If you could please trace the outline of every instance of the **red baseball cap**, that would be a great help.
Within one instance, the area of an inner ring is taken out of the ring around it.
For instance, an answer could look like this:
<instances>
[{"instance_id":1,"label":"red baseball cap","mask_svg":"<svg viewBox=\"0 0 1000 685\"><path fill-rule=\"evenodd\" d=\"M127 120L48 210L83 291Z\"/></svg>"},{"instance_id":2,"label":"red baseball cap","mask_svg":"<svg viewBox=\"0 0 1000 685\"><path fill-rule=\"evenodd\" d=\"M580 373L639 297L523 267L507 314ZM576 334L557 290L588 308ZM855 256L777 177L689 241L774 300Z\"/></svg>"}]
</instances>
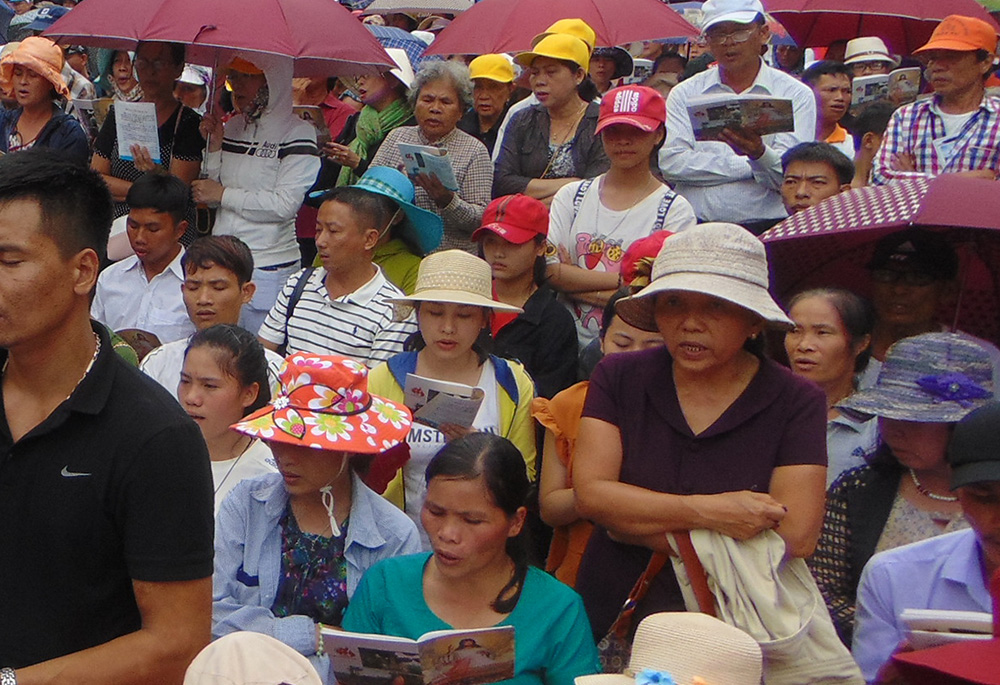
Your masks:
<instances>
[{"instance_id":1,"label":"red baseball cap","mask_svg":"<svg viewBox=\"0 0 1000 685\"><path fill-rule=\"evenodd\" d=\"M645 86L629 85L610 90L602 96L597 127L595 133L600 133L605 127L615 124L627 124L649 133L666 124L665 99L658 91Z\"/></svg>"},{"instance_id":2,"label":"red baseball cap","mask_svg":"<svg viewBox=\"0 0 1000 685\"><path fill-rule=\"evenodd\" d=\"M522 194L516 194L496 198L484 210L481 226L471 235L471 240L476 241L482 238L484 232L489 231L514 244L523 244L532 240L538 235L547 236L549 220L548 208L538 200Z\"/></svg>"}]
</instances>

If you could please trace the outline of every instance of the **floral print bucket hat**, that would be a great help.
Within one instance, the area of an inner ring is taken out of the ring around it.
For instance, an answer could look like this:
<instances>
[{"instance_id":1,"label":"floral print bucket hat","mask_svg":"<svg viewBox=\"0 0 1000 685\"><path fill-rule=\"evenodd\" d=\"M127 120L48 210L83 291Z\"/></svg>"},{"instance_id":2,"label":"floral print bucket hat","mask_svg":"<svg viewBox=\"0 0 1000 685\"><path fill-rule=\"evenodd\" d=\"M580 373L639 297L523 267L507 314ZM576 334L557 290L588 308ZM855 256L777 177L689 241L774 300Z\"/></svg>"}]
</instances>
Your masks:
<instances>
[{"instance_id":1,"label":"floral print bucket hat","mask_svg":"<svg viewBox=\"0 0 1000 685\"><path fill-rule=\"evenodd\" d=\"M362 454L380 453L404 441L411 425L411 413L405 406L368 393L368 369L362 364L346 357L296 352L286 358L279 372L278 386L270 404L231 426L234 430L267 441L273 441L308 447L313 449Z\"/></svg>"}]
</instances>

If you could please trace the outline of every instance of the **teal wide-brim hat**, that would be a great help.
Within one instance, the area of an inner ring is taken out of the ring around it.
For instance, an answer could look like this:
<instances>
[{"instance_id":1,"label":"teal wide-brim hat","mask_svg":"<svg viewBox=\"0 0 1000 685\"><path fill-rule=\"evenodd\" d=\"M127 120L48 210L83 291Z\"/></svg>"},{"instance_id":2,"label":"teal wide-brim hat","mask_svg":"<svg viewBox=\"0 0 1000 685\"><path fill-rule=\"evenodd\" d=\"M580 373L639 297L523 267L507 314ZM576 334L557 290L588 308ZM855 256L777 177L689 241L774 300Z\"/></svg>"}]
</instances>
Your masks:
<instances>
[{"instance_id":1,"label":"teal wide-brim hat","mask_svg":"<svg viewBox=\"0 0 1000 685\"><path fill-rule=\"evenodd\" d=\"M408 241L420 250L421 256L431 253L440 245L443 235L443 220L435 213L418 207L414 204L415 190L411 181L402 173L390 167L374 166L369 168L354 186L389 198L396 202L407 218L400 226L401 233L407 234Z\"/></svg>"}]
</instances>

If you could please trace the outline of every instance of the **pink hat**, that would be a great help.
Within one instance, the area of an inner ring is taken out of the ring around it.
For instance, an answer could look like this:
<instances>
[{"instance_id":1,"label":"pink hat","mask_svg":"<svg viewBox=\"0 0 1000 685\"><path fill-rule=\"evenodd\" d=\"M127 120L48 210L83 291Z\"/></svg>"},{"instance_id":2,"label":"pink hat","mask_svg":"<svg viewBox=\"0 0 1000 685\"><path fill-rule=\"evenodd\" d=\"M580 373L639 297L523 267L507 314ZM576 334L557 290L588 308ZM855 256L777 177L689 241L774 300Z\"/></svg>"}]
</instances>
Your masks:
<instances>
[{"instance_id":1,"label":"pink hat","mask_svg":"<svg viewBox=\"0 0 1000 685\"><path fill-rule=\"evenodd\" d=\"M547 236L549 217L548 209L540 201L522 194L517 194L496 198L484 210L481 226L472 234L471 239L476 241L482 238L485 232L491 232L513 244L523 244L533 240L537 235Z\"/></svg>"},{"instance_id":2,"label":"pink hat","mask_svg":"<svg viewBox=\"0 0 1000 685\"><path fill-rule=\"evenodd\" d=\"M665 124L665 98L657 91L646 86L629 85L610 90L602 97L596 133L600 133L605 127L616 124L626 124L640 129L648 133Z\"/></svg>"}]
</instances>

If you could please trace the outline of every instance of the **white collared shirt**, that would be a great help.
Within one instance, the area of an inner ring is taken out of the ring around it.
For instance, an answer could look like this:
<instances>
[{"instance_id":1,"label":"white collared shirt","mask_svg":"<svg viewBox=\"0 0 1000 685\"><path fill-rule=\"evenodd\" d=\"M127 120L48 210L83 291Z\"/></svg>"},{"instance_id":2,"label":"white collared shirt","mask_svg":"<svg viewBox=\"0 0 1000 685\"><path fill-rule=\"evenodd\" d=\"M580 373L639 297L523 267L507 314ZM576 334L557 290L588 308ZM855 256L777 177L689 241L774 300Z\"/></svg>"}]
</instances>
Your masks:
<instances>
[{"instance_id":1,"label":"white collared shirt","mask_svg":"<svg viewBox=\"0 0 1000 685\"><path fill-rule=\"evenodd\" d=\"M816 101L811 89L793 77L767 65L761 60L760 69L754 82L743 94L758 94L791 99L796 131L762 136L766 151L757 161L737 154L726 143L715 141L696 141L687 109L690 99L706 95L735 92L720 81L719 68L711 68L682 82L671 91L667 100L666 140L659 154L659 164L666 180L673 184L676 192L688 199L700 221L725 221L742 223L787 217L780 195L782 179L781 155L801 142L813 141L815 137Z\"/></svg>"},{"instance_id":2,"label":"white collared shirt","mask_svg":"<svg viewBox=\"0 0 1000 685\"><path fill-rule=\"evenodd\" d=\"M183 300L181 288L185 278L180 263L184 252L183 248L164 270L149 281L137 256L131 256L106 268L99 276L94 300L91 309L91 316L115 331L127 329L137 329L152 333L163 343L184 339L196 330L189 318Z\"/></svg>"}]
</instances>

